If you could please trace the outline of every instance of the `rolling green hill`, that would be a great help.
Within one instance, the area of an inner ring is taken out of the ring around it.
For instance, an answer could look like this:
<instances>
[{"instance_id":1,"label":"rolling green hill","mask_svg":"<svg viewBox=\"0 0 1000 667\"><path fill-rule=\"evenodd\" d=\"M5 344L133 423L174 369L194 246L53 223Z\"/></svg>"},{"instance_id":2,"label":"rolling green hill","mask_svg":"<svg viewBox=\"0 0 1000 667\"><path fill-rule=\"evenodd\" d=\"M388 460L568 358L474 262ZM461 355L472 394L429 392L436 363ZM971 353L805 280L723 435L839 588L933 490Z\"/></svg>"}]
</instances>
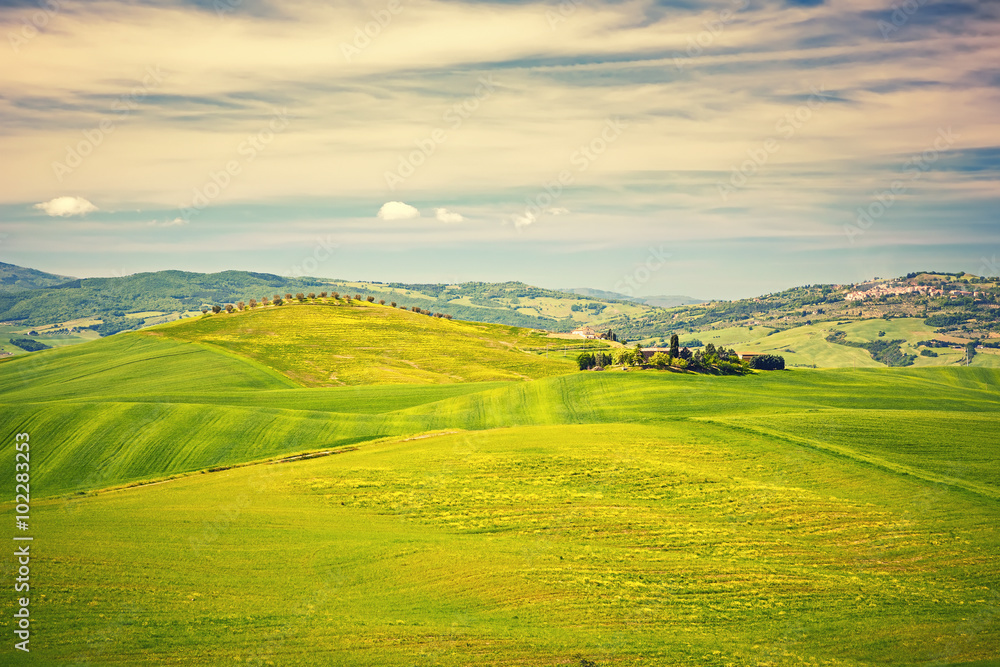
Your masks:
<instances>
[{"instance_id":1,"label":"rolling green hill","mask_svg":"<svg viewBox=\"0 0 1000 667\"><path fill-rule=\"evenodd\" d=\"M292 304L187 320L146 330L141 335L205 343L251 358L278 370L302 386L321 386L523 380L570 372L575 368L570 358L541 357L522 348L545 345L545 336L537 331L493 324L473 323L432 317L387 306L354 302L350 305L316 304Z\"/></svg>"},{"instance_id":2,"label":"rolling green hill","mask_svg":"<svg viewBox=\"0 0 1000 667\"><path fill-rule=\"evenodd\" d=\"M39 642L31 657L40 664L282 664L459 665L986 664L1000 652L999 604L992 565L1000 551L1000 456L994 436L998 423L1000 371L972 368L852 369L717 377L654 372L578 373L525 382L296 388L280 374L215 346L135 333L0 364L5 456L18 430L32 433L33 534L46 551L33 587ZM88 495L52 497L210 468L217 470L147 486ZM311 451L334 451L335 455L271 465L227 466ZM217 325L221 317L175 325L179 330ZM12 600L7 596L0 626L10 633ZM1 514L12 525L9 501Z\"/></svg>"}]
</instances>

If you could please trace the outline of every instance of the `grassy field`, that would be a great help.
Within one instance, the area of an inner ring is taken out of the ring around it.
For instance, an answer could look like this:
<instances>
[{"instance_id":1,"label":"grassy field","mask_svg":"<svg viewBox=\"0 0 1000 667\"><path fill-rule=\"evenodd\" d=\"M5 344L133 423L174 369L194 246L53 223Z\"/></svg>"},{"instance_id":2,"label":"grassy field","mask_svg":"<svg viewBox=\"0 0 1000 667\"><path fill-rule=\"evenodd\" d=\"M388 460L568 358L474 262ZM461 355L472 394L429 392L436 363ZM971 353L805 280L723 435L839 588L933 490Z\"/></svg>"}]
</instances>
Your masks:
<instances>
[{"instance_id":1,"label":"grassy field","mask_svg":"<svg viewBox=\"0 0 1000 667\"><path fill-rule=\"evenodd\" d=\"M914 366L935 366L954 365L964 358L964 352L943 348L934 349L940 355L936 358L919 356L918 342L935 338L934 328L924 324L922 319L908 318L894 318L890 320L875 320L832 322L825 322L793 328L738 345L740 351L781 354L789 365L814 366L821 368L864 367L883 367L866 350L840 345L826 341L827 336L836 331L843 331L848 341L863 342L884 339L900 339L906 341L901 346L903 354L918 354ZM697 334L707 343L709 333ZM884 332L884 338L877 335L880 331Z\"/></svg>"},{"instance_id":2,"label":"grassy field","mask_svg":"<svg viewBox=\"0 0 1000 667\"><path fill-rule=\"evenodd\" d=\"M51 347L64 347L94 340L98 337L97 332L89 331L73 334L67 334L32 336L28 336L28 332L37 328L14 325L0 325L0 351L16 356L28 354L25 350L10 343L9 339L28 338L45 344Z\"/></svg>"},{"instance_id":3,"label":"grassy field","mask_svg":"<svg viewBox=\"0 0 1000 667\"><path fill-rule=\"evenodd\" d=\"M190 320L0 363L1 443L11 462L15 432L31 433L32 663L43 665L243 664L266 665L987 665L1000 661L1000 598L995 564L1000 553L1000 370L983 367L799 370L730 378L651 371L570 372L569 362L524 353L546 339L507 327L451 322L378 307L291 306L255 313ZM358 370L367 365L416 368L370 348L381 344L421 367L402 384L386 384L390 375ZM308 387L318 368L352 379L354 386ZM0 598L0 627L11 637L14 594ZM14 504L6 501L0 517L13 533ZM0 649L0 662L13 665L11 642ZM435 335L448 342L436 352L424 348ZM4 499L14 497L12 474L3 480ZM9 556L2 567L9 583L16 565ZM311 451L323 457L275 462Z\"/></svg>"}]
</instances>

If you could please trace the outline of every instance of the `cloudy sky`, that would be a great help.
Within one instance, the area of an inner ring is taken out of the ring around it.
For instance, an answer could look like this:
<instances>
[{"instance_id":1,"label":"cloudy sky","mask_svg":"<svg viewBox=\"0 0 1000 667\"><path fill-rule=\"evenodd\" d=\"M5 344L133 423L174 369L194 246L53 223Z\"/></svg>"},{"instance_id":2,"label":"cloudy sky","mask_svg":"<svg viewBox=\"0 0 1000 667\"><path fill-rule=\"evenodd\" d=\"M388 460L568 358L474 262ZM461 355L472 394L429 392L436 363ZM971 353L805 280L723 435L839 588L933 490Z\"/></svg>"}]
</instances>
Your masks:
<instances>
[{"instance_id":1,"label":"cloudy sky","mask_svg":"<svg viewBox=\"0 0 1000 667\"><path fill-rule=\"evenodd\" d=\"M97 276L176 268L199 271L235 269L387 281L521 280L546 287L586 286L635 294L686 294L706 298L736 298L808 283L845 282L924 269L1000 274L1000 3L924 0L518 1L376 0L364 3L251 0L0 0L0 260L67 275Z\"/></svg>"}]
</instances>

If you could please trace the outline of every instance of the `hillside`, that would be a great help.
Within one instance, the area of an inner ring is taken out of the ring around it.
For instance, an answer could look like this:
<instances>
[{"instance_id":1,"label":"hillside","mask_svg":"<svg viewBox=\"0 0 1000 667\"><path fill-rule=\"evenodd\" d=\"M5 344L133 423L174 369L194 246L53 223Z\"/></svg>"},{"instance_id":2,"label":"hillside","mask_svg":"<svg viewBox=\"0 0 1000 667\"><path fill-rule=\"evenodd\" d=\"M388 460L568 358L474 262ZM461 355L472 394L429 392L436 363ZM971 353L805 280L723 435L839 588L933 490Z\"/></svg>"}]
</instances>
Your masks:
<instances>
[{"instance_id":1,"label":"hillside","mask_svg":"<svg viewBox=\"0 0 1000 667\"><path fill-rule=\"evenodd\" d=\"M153 320L164 315L198 311L204 306L273 294L278 292L310 290L321 285L317 280L285 278L271 274L235 271L206 274L178 271L161 271L152 273L140 273L123 277L91 278L64 281L56 288L39 289L0 296L0 321L15 321L23 325L35 327L86 318L121 322L127 313L146 314L123 323L119 330L142 325L144 320Z\"/></svg>"},{"instance_id":2,"label":"hillside","mask_svg":"<svg viewBox=\"0 0 1000 667\"><path fill-rule=\"evenodd\" d=\"M352 301L350 306L328 299L316 302L209 315L143 330L139 335L205 343L254 360L279 371L303 387L411 383L465 382L531 379L569 372L574 369L571 357L542 357L523 348L545 346L544 333L500 325L464 322L433 317L389 306Z\"/></svg>"},{"instance_id":3,"label":"hillside","mask_svg":"<svg viewBox=\"0 0 1000 667\"><path fill-rule=\"evenodd\" d=\"M0 262L0 294L53 287L74 280L72 277L56 275L28 268Z\"/></svg>"},{"instance_id":4,"label":"hillside","mask_svg":"<svg viewBox=\"0 0 1000 667\"><path fill-rule=\"evenodd\" d=\"M597 330L613 330L620 341L665 347L674 332L684 341L722 344L749 352L781 353L791 365L818 367L870 365L944 365L962 362L966 343L980 342L973 364L999 366L1000 332L1000 280L963 274L915 272L896 279L880 279L852 285L809 285L751 299L679 305L663 309L673 297L632 297L585 288L574 288L572 293L543 289L517 282L444 284L359 282L310 278L284 278L276 275L234 271L212 274L167 271L123 277L73 281L54 287L0 294L0 318L12 322L0 325L0 355L28 353L8 340L35 336L40 344L61 346L195 315L208 307L276 295L312 294L311 302L323 301L322 293L356 294L412 308L445 313L462 320L566 332L585 324ZM764 335L777 336L767 341L760 340Z\"/></svg>"}]
</instances>

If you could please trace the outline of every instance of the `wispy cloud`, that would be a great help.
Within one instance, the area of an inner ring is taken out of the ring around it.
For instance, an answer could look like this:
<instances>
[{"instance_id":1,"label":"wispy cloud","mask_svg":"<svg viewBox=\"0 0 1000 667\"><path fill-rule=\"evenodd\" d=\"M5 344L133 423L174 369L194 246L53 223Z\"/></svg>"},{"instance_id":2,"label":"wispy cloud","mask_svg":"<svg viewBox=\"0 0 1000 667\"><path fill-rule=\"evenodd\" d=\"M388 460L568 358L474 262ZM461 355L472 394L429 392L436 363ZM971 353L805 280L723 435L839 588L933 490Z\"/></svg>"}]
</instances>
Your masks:
<instances>
[{"instance_id":1,"label":"wispy cloud","mask_svg":"<svg viewBox=\"0 0 1000 667\"><path fill-rule=\"evenodd\" d=\"M446 208L434 208L435 216L438 221L446 223L459 223L464 221L464 217L459 213L451 211Z\"/></svg>"}]
</instances>

